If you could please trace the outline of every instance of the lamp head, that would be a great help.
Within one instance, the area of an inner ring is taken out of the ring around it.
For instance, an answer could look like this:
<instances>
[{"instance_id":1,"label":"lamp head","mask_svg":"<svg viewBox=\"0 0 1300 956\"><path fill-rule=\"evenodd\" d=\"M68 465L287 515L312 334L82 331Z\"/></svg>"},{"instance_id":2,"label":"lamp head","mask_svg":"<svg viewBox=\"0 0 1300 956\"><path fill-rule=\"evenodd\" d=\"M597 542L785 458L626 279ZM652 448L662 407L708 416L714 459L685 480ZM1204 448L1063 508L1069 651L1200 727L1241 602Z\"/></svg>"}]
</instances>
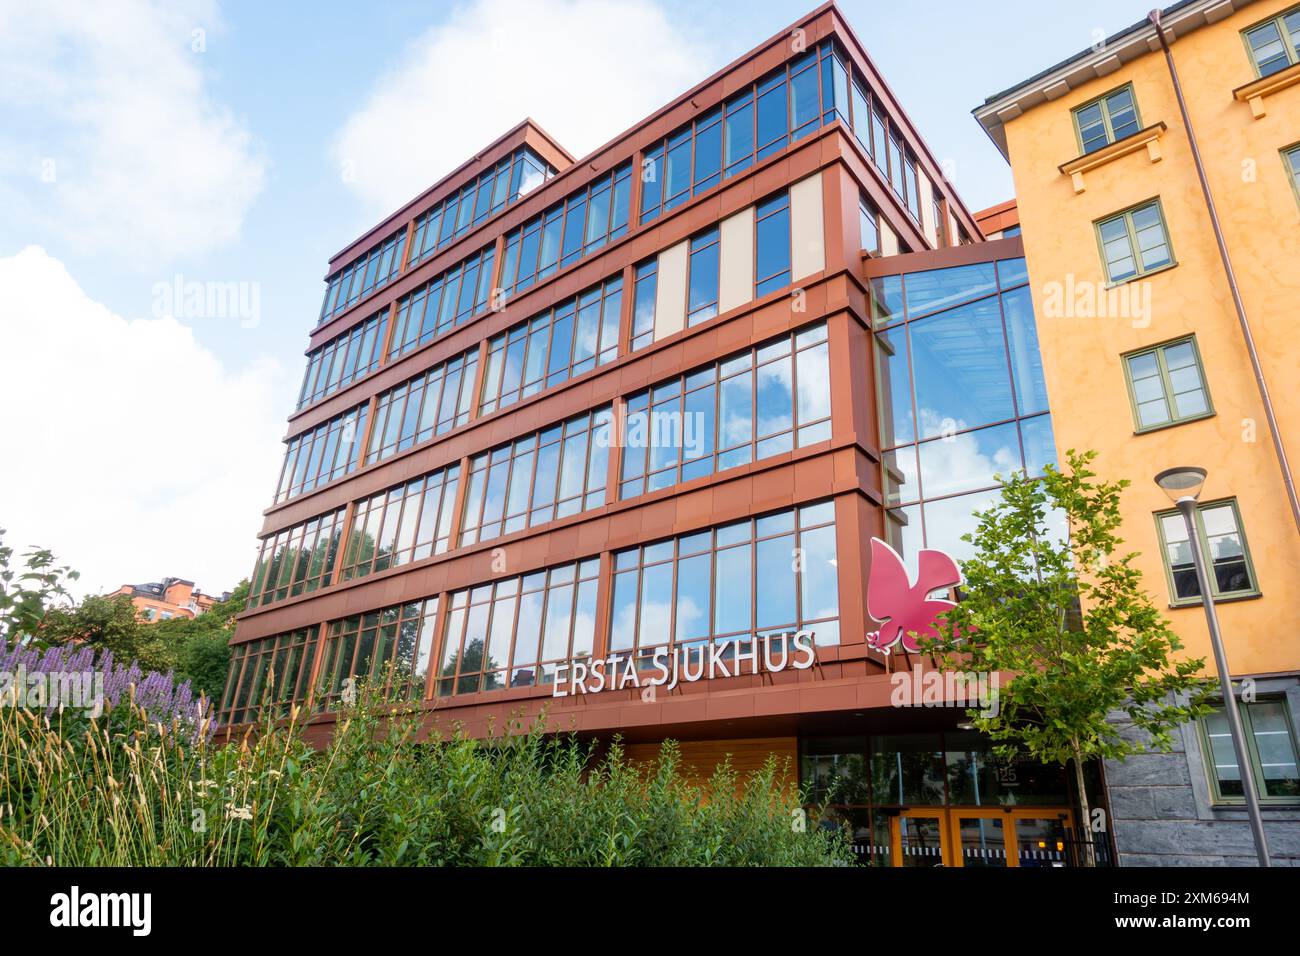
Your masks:
<instances>
[{"instance_id":1,"label":"lamp head","mask_svg":"<svg viewBox=\"0 0 1300 956\"><path fill-rule=\"evenodd\" d=\"M1175 503L1184 498L1198 499L1208 472L1203 468L1192 466L1180 466L1164 470L1155 476L1154 481L1168 496Z\"/></svg>"}]
</instances>

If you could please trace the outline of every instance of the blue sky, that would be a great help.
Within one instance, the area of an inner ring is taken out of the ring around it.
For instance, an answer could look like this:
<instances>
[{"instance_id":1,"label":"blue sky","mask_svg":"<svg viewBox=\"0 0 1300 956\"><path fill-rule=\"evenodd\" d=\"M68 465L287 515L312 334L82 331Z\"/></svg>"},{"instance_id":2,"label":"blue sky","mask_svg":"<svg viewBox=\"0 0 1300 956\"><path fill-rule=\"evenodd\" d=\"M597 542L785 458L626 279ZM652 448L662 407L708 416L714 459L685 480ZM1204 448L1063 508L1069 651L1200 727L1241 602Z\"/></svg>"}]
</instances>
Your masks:
<instances>
[{"instance_id":1,"label":"blue sky","mask_svg":"<svg viewBox=\"0 0 1300 956\"><path fill-rule=\"evenodd\" d=\"M813 4L754 0L703 4L663 0L475 0L460 5L392 0L371 4L192 0L163 7L141 0L33 5L0 0L0 210L0 383L9 406L35 389L51 408L23 417L12 436L38 450L42 466L0 479L0 523L16 546L39 542L86 571L86 591L173 573L219 592L251 569L253 541L274 483L284 423L301 375L307 335L319 308L327 259L386 213L528 114L577 154L588 151L805 13ZM840 6L937 158L952 161L957 188L973 210L1011 197L1010 171L969 112L986 97L1145 16L1134 0L1099 0L1087 5L1012 0L996 4L845 1ZM179 277L204 283L238 283L257 298L257 320L167 308L159 290ZM92 501L85 500L86 470L114 477Z\"/></svg>"}]
</instances>

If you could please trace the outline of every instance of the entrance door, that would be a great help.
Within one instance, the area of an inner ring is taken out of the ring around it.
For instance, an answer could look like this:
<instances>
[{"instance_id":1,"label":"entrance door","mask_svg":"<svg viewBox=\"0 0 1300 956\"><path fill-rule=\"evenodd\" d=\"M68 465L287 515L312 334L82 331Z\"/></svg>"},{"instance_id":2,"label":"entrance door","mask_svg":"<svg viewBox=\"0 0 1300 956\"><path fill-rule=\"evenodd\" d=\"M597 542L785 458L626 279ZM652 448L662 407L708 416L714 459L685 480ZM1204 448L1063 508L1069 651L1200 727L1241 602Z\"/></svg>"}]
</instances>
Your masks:
<instances>
[{"instance_id":1,"label":"entrance door","mask_svg":"<svg viewBox=\"0 0 1300 956\"><path fill-rule=\"evenodd\" d=\"M953 866L991 868L1022 867L1058 867L1074 865L1068 842L1072 826L1072 812L1059 808L957 808L953 809L903 809L890 818L890 864L907 867Z\"/></svg>"},{"instance_id":2,"label":"entrance door","mask_svg":"<svg viewBox=\"0 0 1300 956\"><path fill-rule=\"evenodd\" d=\"M1014 848L1015 866L1026 867L1063 867L1072 865L1070 855L1067 851L1067 844L1071 830L1072 814L1067 811L1047 811L1041 810L1018 810L1013 812L1014 840L1009 840L1009 850Z\"/></svg>"},{"instance_id":3,"label":"entrance door","mask_svg":"<svg viewBox=\"0 0 1300 956\"><path fill-rule=\"evenodd\" d=\"M910 867L929 867L949 865L948 829L945 810L904 810L891 819L891 840L892 858L895 866Z\"/></svg>"}]
</instances>

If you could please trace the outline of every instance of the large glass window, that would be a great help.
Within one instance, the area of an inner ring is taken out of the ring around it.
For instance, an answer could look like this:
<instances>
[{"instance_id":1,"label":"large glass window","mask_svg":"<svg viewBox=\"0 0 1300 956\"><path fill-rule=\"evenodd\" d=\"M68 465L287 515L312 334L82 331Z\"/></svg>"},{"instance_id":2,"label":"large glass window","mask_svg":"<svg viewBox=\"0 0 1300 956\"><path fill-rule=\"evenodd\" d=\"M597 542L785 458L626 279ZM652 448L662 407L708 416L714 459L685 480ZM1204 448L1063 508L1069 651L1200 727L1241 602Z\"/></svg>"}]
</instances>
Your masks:
<instances>
[{"instance_id":1,"label":"large glass window","mask_svg":"<svg viewBox=\"0 0 1300 956\"><path fill-rule=\"evenodd\" d=\"M397 305L394 331L389 351L390 356L400 355L430 341L437 336L481 313L490 306L490 285L495 252L493 246L487 246L479 252L399 299Z\"/></svg>"},{"instance_id":2,"label":"large glass window","mask_svg":"<svg viewBox=\"0 0 1300 956\"><path fill-rule=\"evenodd\" d=\"M380 363L387 331L389 309L385 309L310 352L297 406L299 410L333 393L374 370Z\"/></svg>"},{"instance_id":3,"label":"large glass window","mask_svg":"<svg viewBox=\"0 0 1300 956\"><path fill-rule=\"evenodd\" d=\"M880 228L879 213L874 204L864 195L860 195L859 206L859 219L861 248L875 255L879 255L881 251Z\"/></svg>"},{"instance_id":4,"label":"large glass window","mask_svg":"<svg viewBox=\"0 0 1300 956\"><path fill-rule=\"evenodd\" d=\"M1122 356L1137 429L1140 431L1204 417L1213 414L1194 337L1190 337Z\"/></svg>"},{"instance_id":5,"label":"large glass window","mask_svg":"<svg viewBox=\"0 0 1300 956\"><path fill-rule=\"evenodd\" d=\"M1160 203L1155 200L1096 223L1096 228L1109 281L1117 283L1167 267L1174 262Z\"/></svg>"},{"instance_id":6,"label":"large glass window","mask_svg":"<svg viewBox=\"0 0 1300 956\"><path fill-rule=\"evenodd\" d=\"M908 561L923 547L943 549L959 560L969 555L970 545L960 538L974 528L973 512L988 507L998 495L997 477L1021 471L1035 476L1057 459L1024 259L1019 258L872 279L872 310L876 326L875 359L882 458L882 484L888 508L885 536Z\"/></svg>"},{"instance_id":7,"label":"large glass window","mask_svg":"<svg viewBox=\"0 0 1300 956\"><path fill-rule=\"evenodd\" d=\"M220 712L222 724L235 724L257 720L264 705L270 708L270 716L284 716L291 705L306 700L312 669L312 640L316 628L305 628L236 645L231 649L231 660Z\"/></svg>"},{"instance_id":8,"label":"large glass window","mask_svg":"<svg viewBox=\"0 0 1300 956\"><path fill-rule=\"evenodd\" d=\"M1300 773L1296 735L1286 698L1271 698L1250 702L1240 701L1238 705L1242 720L1248 759L1261 801L1273 803L1300 803ZM1232 742L1226 712L1220 703L1212 713L1201 721L1205 754L1209 769L1215 802L1244 802L1244 787L1241 770Z\"/></svg>"},{"instance_id":9,"label":"large glass window","mask_svg":"<svg viewBox=\"0 0 1300 956\"><path fill-rule=\"evenodd\" d=\"M498 162L494 168L484 173L416 218L411 243L411 265L420 262L468 231L504 209L554 175L556 171L529 147L523 146Z\"/></svg>"},{"instance_id":10,"label":"large glass window","mask_svg":"<svg viewBox=\"0 0 1300 956\"><path fill-rule=\"evenodd\" d=\"M690 239L689 256L687 322L688 326L693 326L715 317L718 313L720 266L719 228L716 226Z\"/></svg>"},{"instance_id":11,"label":"large glass window","mask_svg":"<svg viewBox=\"0 0 1300 956\"><path fill-rule=\"evenodd\" d=\"M342 579L348 580L446 552L449 547L449 538L460 473L459 464L451 466L404 483L356 503L348 531L342 564Z\"/></svg>"},{"instance_id":12,"label":"large glass window","mask_svg":"<svg viewBox=\"0 0 1300 956\"><path fill-rule=\"evenodd\" d=\"M557 664L591 657L594 639L599 560L588 559L452 593L449 597L447 622L437 667L436 693L439 697L553 683Z\"/></svg>"},{"instance_id":13,"label":"large glass window","mask_svg":"<svg viewBox=\"0 0 1300 956\"><path fill-rule=\"evenodd\" d=\"M588 255L627 232L630 207L631 165L630 161L593 180L552 207L511 232L506 237L501 279L502 290L507 296L523 290Z\"/></svg>"},{"instance_id":14,"label":"large glass window","mask_svg":"<svg viewBox=\"0 0 1300 956\"><path fill-rule=\"evenodd\" d=\"M471 461L460 542L464 546L577 513L605 504L612 412L608 406L576 417L474 457Z\"/></svg>"},{"instance_id":15,"label":"large glass window","mask_svg":"<svg viewBox=\"0 0 1300 956\"><path fill-rule=\"evenodd\" d=\"M625 499L828 439L831 435L828 343L825 323L819 323L711 365L667 381L627 399L619 495Z\"/></svg>"},{"instance_id":16,"label":"large glass window","mask_svg":"<svg viewBox=\"0 0 1300 956\"><path fill-rule=\"evenodd\" d=\"M623 279L618 275L516 326L490 340L479 414L488 414L611 361L616 357Z\"/></svg>"},{"instance_id":17,"label":"large glass window","mask_svg":"<svg viewBox=\"0 0 1300 956\"><path fill-rule=\"evenodd\" d=\"M759 517L616 553L609 650L631 654L645 662L660 648L695 650L712 641L730 637L768 637L800 630L813 631L815 644L831 645L839 643L838 586L833 502L828 501Z\"/></svg>"},{"instance_id":18,"label":"large glass window","mask_svg":"<svg viewBox=\"0 0 1300 956\"><path fill-rule=\"evenodd\" d=\"M1217 599L1256 595L1258 591L1252 564L1235 499L1197 505L1195 522L1202 555L1209 559L1208 573L1213 597ZM1196 576L1193 556L1184 518L1179 511L1158 513L1157 520L1170 588L1172 605L1200 603L1201 596Z\"/></svg>"},{"instance_id":19,"label":"large glass window","mask_svg":"<svg viewBox=\"0 0 1300 956\"><path fill-rule=\"evenodd\" d=\"M755 299L790 284L791 278L791 245L789 193L784 191L757 204L755 211Z\"/></svg>"},{"instance_id":20,"label":"large glass window","mask_svg":"<svg viewBox=\"0 0 1300 956\"><path fill-rule=\"evenodd\" d=\"M474 348L380 394L376 402L375 423L370 438L366 461L372 464L466 423L470 415L479 349Z\"/></svg>"},{"instance_id":21,"label":"large glass window","mask_svg":"<svg viewBox=\"0 0 1300 956\"><path fill-rule=\"evenodd\" d=\"M634 351L652 344L654 337L655 307L657 293L657 258L653 258L638 265L635 270L633 315L630 345L630 351Z\"/></svg>"},{"instance_id":22,"label":"large glass window","mask_svg":"<svg viewBox=\"0 0 1300 956\"><path fill-rule=\"evenodd\" d=\"M329 277L319 320L323 323L355 305L363 298L380 289L400 273L404 256L407 230L405 224L398 231L374 246L347 266Z\"/></svg>"},{"instance_id":23,"label":"large glass window","mask_svg":"<svg viewBox=\"0 0 1300 956\"><path fill-rule=\"evenodd\" d=\"M247 606L253 607L316 590L329 584L339 548L345 509L339 509L279 532L262 540L258 558L251 579Z\"/></svg>"},{"instance_id":24,"label":"large glass window","mask_svg":"<svg viewBox=\"0 0 1300 956\"><path fill-rule=\"evenodd\" d=\"M354 471L359 465L359 446L365 431L369 406L363 404L339 415L289 440L276 495L276 503L313 489Z\"/></svg>"},{"instance_id":25,"label":"large glass window","mask_svg":"<svg viewBox=\"0 0 1300 956\"><path fill-rule=\"evenodd\" d=\"M313 698L317 710L334 710L350 691L356 693L356 683L364 681L382 689L384 698L393 702L423 699L438 605L437 597L411 602L330 622L321 653L321 661Z\"/></svg>"},{"instance_id":26,"label":"large glass window","mask_svg":"<svg viewBox=\"0 0 1300 956\"><path fill-rule=\"evenodd\" d=\"M1269 20L1243 31L1250 57L1258 75L1264 77L1280 71L1300 61L1300 7L1295 7Z\"/></svg>"},{"instance_id":27,"label":"large glass window","mask_svg":"<svg viewBox=\"0 0 1300 956\"><path fill-rule=\"evenodd\" d=\"M1072 111L1081 152L1087 154L1136 133L1141 125L1137 110L1133 89L1130 84L1100 97Z\"/></svg>"}]
</instances>

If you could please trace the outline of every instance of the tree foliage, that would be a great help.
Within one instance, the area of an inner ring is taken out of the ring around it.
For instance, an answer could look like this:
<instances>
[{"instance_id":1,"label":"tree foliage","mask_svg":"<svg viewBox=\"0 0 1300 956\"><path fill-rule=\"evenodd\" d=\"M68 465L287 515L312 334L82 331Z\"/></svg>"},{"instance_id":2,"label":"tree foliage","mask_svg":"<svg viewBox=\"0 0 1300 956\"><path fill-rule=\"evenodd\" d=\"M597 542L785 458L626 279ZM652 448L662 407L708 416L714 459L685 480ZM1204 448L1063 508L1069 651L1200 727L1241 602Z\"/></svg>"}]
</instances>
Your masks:
<instances>
[{"instance_id":1,"label":"tree foliage","mask_svg":"<svg viewBox=\"0 0 1300 956\"><path fill-rule=\"evenodd\" d=\"M1090 466L1097 453L1070 450L1065 471L1049 466L1041 479L1018 474L1002 482L1001 498L978 516L977 528L962 538L974 546L974 555L963 564L963 600L940 621L941 638L927 648L942 655L945 667L961 671L1004 672L1015 676L1000 687L997 714L970 711L972 722L995 741L1001 755L1025 754L1044 763L1074 762L1087 817L1082 765L1091 758L1120 759L1148 749L1168 751L1176 727L1205 714L1204 658L1180 658L1181 642L1144 588L1135 553L1122 551L1120 501L1128 481L1098 481ZM1112 719L1118 712L1140 733L1124 733ZM1069 535L1061 539L1062 518Z\"/></svg>"},{"instance_id":2,"label":"tree foliage","mask_svg":"<svg viewBox=\"0 0 1300 956\"><path fill-rule=\"evenodd\" d=\"M23 564L21 568L14 567L14 549L4 544L5 529L0 528L0 640L16 640L31 637L39 627L48 609L63 601L71 601L67 585L79 577L78 573L69 567L57 564L55 557L49 550L33 548L22 554Z\"/></svg>"}]
</instances>

